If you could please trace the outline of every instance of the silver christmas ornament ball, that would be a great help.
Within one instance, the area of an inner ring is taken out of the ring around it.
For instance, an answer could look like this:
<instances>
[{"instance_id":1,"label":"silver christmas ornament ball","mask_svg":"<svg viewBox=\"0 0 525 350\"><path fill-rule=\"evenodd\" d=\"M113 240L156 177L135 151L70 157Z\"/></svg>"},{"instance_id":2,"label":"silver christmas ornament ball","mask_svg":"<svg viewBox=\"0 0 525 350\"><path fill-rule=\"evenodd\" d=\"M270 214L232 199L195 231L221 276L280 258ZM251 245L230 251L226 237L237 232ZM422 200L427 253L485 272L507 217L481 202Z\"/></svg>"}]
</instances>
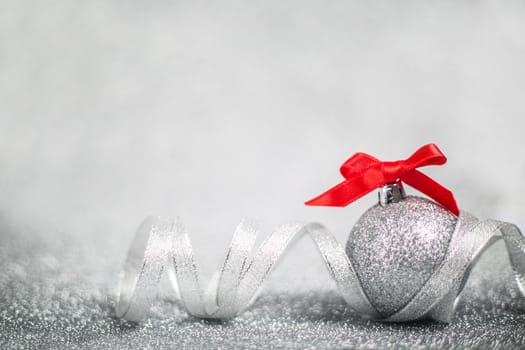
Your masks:
<instances>
[{"instance_id":1,"label":"silver christmas ornament ball","mask_svg":"<svg viewBox=\"0 0 525 350\"><path fill-rule=\"evenodd\" d=\"M352 229L346 247L346 251L353 265L364 292L372 305L383 317L387 318L403 308L420 290L443 261L459 217L434 202L424 198L411 196L404 198L404 193L397 197L390 192L380 194L380 202L365 212Z\"/></svg>"}]
</instances>

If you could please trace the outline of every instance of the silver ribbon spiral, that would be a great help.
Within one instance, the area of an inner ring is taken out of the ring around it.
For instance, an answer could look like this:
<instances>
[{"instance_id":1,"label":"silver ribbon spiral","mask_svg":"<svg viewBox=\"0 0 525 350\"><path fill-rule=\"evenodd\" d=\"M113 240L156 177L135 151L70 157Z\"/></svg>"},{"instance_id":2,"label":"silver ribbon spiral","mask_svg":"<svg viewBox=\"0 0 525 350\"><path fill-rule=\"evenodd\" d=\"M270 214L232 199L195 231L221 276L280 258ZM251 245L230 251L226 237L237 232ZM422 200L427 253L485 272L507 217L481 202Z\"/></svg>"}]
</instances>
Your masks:
<instances>
[{"instance_id":1,"label":"silver ribbon spiral","mask_svg":"<svg viewBox=\"0 0 525 350\"><path fill-rule=\"evenodd\" d=\"M467 279L470 271L484 251L499 239L504 239L520 290L525 296L525 239L518 228L512 224L491 220L481 221L466 212L462 212L442 264L410 302L394 314L383 319L367 299L354 269L343 247L323 225L317 223L295 224L286 224L279 227L261 244L258 250L254 249L257 231L244 220L237 226L221 270L216 274L205 291L201 289L188 233L179 219L149 217L141 225L136 235L126 261L116 312L117 316L134 322L145 318L155 295L163 272L167 268L172 268L175 276L174 287L185 310L191 315L202 318L226 319L236 316L253 302L261 286L275 265L294 242L306 235L313 240L321 255L331 276L335 281L342 296L351 307L364 317L389 321L403 321L430 318L448 322L454 313L456 299Z\"/></svg>"}]
</instances>

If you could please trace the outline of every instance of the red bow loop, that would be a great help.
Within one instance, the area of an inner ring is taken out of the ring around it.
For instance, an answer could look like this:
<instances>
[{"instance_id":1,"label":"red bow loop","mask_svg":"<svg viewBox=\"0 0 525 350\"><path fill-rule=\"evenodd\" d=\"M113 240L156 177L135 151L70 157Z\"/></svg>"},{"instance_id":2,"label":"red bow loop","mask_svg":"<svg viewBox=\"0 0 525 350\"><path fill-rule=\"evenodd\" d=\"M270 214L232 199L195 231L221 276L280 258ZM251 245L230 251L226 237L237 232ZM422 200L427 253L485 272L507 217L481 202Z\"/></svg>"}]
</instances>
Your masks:
<instances>
[{"instance_id":1,"label":"red bow loop","mask_svg":"<svg viewBox=\"0 0 525 350\"><path fill-rule=\"evenodd\" d=\"M340 172L346 179L350 179L361 175L365 171L369 168L375 165L376 166L380 161L376 158L372 156L365 153L360 152L355 154L346 161L340 168Z\"/></svg>"},{"instance_id":2,"label":"red bow loop","mask_svg":"<svg viewBox=\"0 0 525 350\"><path fill-rule=\"evenodd\" d=\"M345 206L365 195L371 191L386 184L393 183L400 180L428 195L456 215L459 215L459 209L452 192L417 170L417 168L432 165L443 165L447 159L435 144L428 144L420 148L405 160L383 162L372 156L361 152L355 154L341 165L340 172L346 180L322 194L306 202L305 205L338 206Z\"/></svg>"}]
</instances>

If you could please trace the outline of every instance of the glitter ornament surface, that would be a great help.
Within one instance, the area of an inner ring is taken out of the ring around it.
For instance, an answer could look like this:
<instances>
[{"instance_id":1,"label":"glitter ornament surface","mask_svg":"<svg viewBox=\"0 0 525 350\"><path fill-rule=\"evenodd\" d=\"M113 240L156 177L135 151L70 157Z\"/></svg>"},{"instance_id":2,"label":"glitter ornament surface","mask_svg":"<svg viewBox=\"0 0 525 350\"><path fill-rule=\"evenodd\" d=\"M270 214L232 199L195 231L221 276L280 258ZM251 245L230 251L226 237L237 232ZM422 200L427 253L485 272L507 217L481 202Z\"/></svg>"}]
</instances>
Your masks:
<instances>
[{"instance_id":1,"label":"glitter ornament surface","mask_svg":"<svg viewBox=\"0 0 525 350\"><path fill-rule=\"evenodd\" d=\"M409 197L401 201L383 206L375 205L362 215L351 231L346 247L346 251L355 269L363 289L370 302L383 317L388 317L406 305L421 289L443 261L453 233L457 223L457 217L439 205L427 199L418 197Z\"/></svg>"}]
</instances>

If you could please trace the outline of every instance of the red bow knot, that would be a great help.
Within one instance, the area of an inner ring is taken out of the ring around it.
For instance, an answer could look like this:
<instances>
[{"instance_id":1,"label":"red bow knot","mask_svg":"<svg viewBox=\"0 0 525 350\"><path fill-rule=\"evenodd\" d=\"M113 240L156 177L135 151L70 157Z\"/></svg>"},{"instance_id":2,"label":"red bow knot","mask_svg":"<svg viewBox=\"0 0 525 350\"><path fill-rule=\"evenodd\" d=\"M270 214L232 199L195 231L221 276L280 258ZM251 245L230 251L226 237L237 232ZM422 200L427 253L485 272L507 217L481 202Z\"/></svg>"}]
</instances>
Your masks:
<instances>
[{"instance_id":1,"label":"red bow knot","mask_svg":"<svg viewBox=\"0 0 525 350\"><path fill-rule=\"evenodd\" d=\"M306 202L305 205L330 206L344 207L377 188L400 180L432 198L455 215L459 215L459 209L452 192L421 172L416 168L433 165L444 165L447 159L435 144L428 144L421 147L408 158L404 160L383 162L368 154L359 152L350 157L340 168L340 172L346 180L318 196Z\"/></svg>"}]
</instances>

